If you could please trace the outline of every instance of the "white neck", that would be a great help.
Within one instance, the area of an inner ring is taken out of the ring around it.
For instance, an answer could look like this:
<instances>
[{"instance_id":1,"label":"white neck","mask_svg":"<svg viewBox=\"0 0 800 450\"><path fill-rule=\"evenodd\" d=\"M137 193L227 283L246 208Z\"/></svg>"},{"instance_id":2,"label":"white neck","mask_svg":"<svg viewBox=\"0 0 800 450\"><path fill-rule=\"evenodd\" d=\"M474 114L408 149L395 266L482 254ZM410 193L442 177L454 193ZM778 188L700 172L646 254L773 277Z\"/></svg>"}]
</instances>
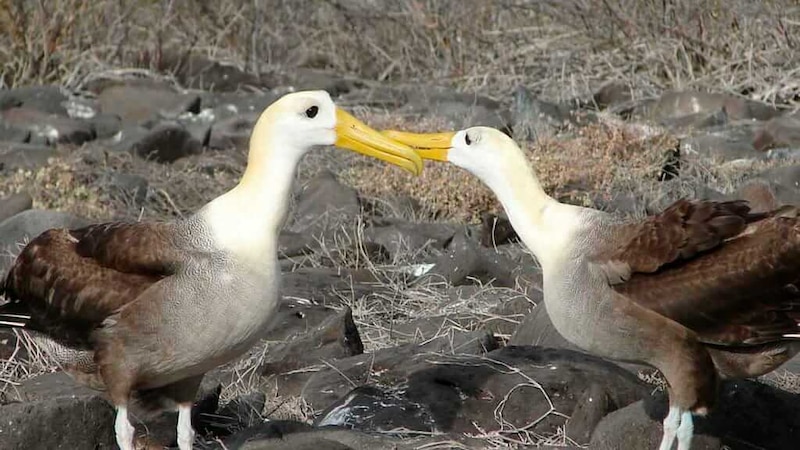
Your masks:
<instances>
[{"instance_id":1,"label":"white neck","mask_svg":"<svg viewBox=\"0 0 800 450\"><path fill-rule=\"evenodd\" d=\"M491 188L502 204L514 229L524 244L535 256L545 271L564 253L566 245L577 223L578 217L575 208L561 203L547 195L524 158L520 155L519 160L507 165L505 171L493 171L480 178Z\"/></svg>"},{"instance_id":2,"label":"white neck","mask_svg":"<svg viewBox=\"0 0 800 450\"><path fill-rule=\"evenodd\" d=\"M200 213L213 232L216 245L246 259L261 260L276 252L278 235L286 219L291 193L292 185L298 164L303 152L289 147L290 144L273 135L255 132L251 141L251 149L246 170L237 186L208 204Z\"/></svg>"}]
</instances>

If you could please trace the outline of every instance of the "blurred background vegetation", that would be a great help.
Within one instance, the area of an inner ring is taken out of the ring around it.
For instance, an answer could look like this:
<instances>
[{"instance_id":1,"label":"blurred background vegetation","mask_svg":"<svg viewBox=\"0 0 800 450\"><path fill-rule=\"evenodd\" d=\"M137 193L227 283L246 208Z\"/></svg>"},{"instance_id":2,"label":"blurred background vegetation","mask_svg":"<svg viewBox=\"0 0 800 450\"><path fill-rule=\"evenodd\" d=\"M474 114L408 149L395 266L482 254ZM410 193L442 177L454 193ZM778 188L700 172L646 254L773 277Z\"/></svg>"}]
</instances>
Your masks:
<instances>
[{"instance_id":1,"label":"blurred background vegetation","mask_svg":"<svg viewBox=\"0 0 800 450\"><path fill-rule=\"evenodd\" d=\"M667 89L710 88L742 94L770 102L783 102L798 94L800 59L797 49L800 25L800 3L796 0L499 0L223 0L219 2L179 0L0 0L0 79L5 87L36 83L78 84L91 72L116 67L138 67L165 71L194 53L235 64L250 71L268 75L300 67L323 69L381 82L410 83L429 80L488 95L504 95L519 82L555 99L577 96L611 78L628 80L640 96Z\"/></svg>"}]
</instances>

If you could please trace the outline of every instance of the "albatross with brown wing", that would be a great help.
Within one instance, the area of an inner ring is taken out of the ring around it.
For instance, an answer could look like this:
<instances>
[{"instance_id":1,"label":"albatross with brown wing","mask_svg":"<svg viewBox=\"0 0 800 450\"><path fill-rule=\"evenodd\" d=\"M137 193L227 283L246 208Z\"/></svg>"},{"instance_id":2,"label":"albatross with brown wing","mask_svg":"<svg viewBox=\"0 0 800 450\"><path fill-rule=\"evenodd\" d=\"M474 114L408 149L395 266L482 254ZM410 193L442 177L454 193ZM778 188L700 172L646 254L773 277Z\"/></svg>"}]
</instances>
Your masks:
<instances>
[{"instance_id":1,"label":"albatross with brown wing","mask_svg":"<svg viewBox=\"0 0 800 450\"><path fill-rule=\"evenodd\" d=\"M191 449L194 436L189 412L204 373L243 354L262 334L278 308L280 271L277 262L277 237L286 217L292 182L301 157L314 146L336 145L384 160L419 174L423 162L410 148L386 138L337 107L325 91L307 91L285 95L263 111L252 132L246 170L237 185L186 219L168 223L104 223L80 229L52 229L37 236L22 250L6 277L2 290L9 302L0 307L0 325L19 327L31 333L78 380L105 391L116 409L115 433L119 447L124 450L134 449L134 431L128 419L128 407L132 394L146 392L173 405L178 410L178 445L181 450Z\"/></svg>"},{"instance_id":2,"label":"albatross with brown wing","mask_svg":"<svg viewBox=\"0 0 800 450\"><path fill-rule=\"evenodd\" d=\"M774 370L800 351L800 221L793 206L762 214L751 213L745 201L678 200L660 213L639 220L622 218L599 210L560 203L544 192L520 147L508 136L493 128L475 127L453 133L421 134L387 131L383 134L417 148L422 158L450 162L476 175L497 195L518 235L542 265L546 308L557 331L576 346L601 356L622 361L643 362L658 368L667 379L670 405L659 450L669 450L675 441L679 450L689 450L693 434L693 414L706 415L715 404L719 378L756 377Z\"/></svg>"}]
</instances>

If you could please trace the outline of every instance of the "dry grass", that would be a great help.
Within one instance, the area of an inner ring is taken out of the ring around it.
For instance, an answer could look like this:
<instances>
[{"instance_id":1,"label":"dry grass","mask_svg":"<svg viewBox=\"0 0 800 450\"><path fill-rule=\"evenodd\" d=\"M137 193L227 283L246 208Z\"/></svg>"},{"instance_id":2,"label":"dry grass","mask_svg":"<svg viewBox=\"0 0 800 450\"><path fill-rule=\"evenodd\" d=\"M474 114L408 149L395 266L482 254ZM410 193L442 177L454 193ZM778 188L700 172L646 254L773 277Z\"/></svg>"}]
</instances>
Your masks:
<instances>
[{"instance_id":1,"label":"dry grass","mask_svg":"<svg viewBox=\"0 0 800 450\"><path fill-rule=\"evenodd\" d=\"M261 376L258 370L262 365L269 347L268 343L262 342L250 350L245 356L225 366L225 373L231 377L223 384L220 396L220 403L224 404L240 396L254 392L260 392L266 395L266 402L259 414L272 420L294 420L309 423L313 421L313 410L302 397L291 396L287 397L280 395L276 382L273 378Z\"/></svg>"},{"instance_id":2,"label":"dry grass","mask_svg":"<svg viewBox=\"0 0 800 450\"><path fill-rule=\"evenodd\" d=\"M794 394L800 394L800 374L788 371L783 369L780 369L766 375L759 377L758 381Z\"/></svg>"},{"instance_id":3,"label":"dry grass","mask_svg":"<svg viewBox=\"0 0 800 450\"><path fill-rule=\"evenodd\" d=\"M98 146L91 145L72 152L61 152L60 156L51 159L50 164L37 170L20 170L0 180L0 196L22 191L28 192L34 200L34 208L62 210L95 220L105 220L113 218L140 219L161 219L191 214L208 201L231 188L239 178L243 167L238 155L213 151L203 155L189 157L172 164L161 164L142 160L125 153L108 153ZM112 177L119 174L136 175L148 180L149 186L144 202L137 204L133 192L123 191L116 187Z\"/></svg>"},{"instance_id":4,"label":"dry grass","mask_svg":"<svg viewBox=\"0 0 800 450\"><path fill-rule=\"evenodd\" d=\"M23 331L15 330L16 339L14 343L14 348L9 358L0 360L0 401L4 393L13 391L20 383L46 373L57 371L58 365L32 338L29 334Z\"/></svg>"},{"instance_id":5,"label":"dry grass","mask_svg":"<svg viewBox=\"0 0 800 450\"><path fill-rule=\"evenodd\" d=\"M194 52L274 76L296 68L326 69L372 81L412 83L435 81L461 89L505 96L513 86L521 83L556 100L585 95L610 78L626 81L637 98L670 88L714 89L749 95L769 102L789 100L798 93L797 18L800 6L792 0L748 1L573 0L555 1L502 0L493 2L478 0L351 0L229 0L214 3L183 0L148 0L36 2L28 0L1 0L0 26L8 32L0 34L0 77L6 85L40 82L58 82L76 86L92 71L135 65L161 69L169 65L167 55L173 50L184 56Z\"/></svg>"}]
</instances>

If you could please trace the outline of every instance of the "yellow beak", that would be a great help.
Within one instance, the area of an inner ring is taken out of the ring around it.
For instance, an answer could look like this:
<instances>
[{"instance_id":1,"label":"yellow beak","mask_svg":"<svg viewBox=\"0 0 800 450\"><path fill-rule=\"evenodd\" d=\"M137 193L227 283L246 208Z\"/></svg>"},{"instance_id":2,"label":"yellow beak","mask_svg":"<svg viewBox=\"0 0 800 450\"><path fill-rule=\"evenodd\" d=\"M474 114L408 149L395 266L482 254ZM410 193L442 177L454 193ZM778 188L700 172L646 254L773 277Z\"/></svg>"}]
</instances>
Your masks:
<instances>
[{"instance_id":1,"label":"yellow beak","mask_svg":"<svg viewBox=\"0 0 800 450\"><path fill-rule=\"evenodd\" d=\"M414 148L417 154L423 159L448 162L448 154L451 144L455 132L425 133L412 133L393 130L386 130L381 133L394 141L399 142Z\"/></svg>"},{"instance_id":2,"label":"yellow beak","mask_svg":"<svg viewBox=\"0 0 800 450\"><path fill-rule=\"evenodd\" d=\"M353 116L338 107L336 111L337 122L335 128L337 138L335 146L352 150L362 154L376 158L398 166L417 176L422 172L423 162L420 156L409 146L391 139L371 128Z\"/></svg>"}]
</instances>

